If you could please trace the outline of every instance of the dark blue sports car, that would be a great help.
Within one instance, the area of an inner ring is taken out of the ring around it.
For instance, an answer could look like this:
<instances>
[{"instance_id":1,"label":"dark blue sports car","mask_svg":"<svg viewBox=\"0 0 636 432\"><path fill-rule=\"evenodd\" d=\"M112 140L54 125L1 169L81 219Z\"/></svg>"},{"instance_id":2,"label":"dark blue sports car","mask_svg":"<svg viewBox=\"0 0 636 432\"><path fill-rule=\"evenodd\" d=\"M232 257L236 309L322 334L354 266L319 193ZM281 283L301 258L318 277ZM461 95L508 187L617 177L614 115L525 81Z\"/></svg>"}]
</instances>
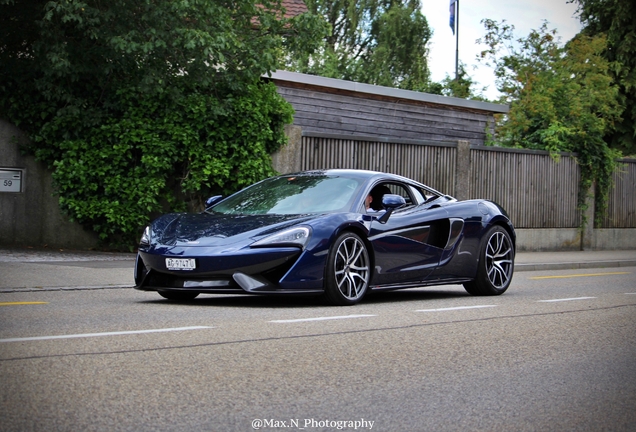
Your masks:
<instances>
[{"instance_id":1,"label":"dark blue sports car","mask_svg":"<svg viewBox=\"0 0 636 432\"><path fill-rule=\"evenodd\" d=\"M202 214L176 213L163 215L146 228L140 242L134 276L137 290L153 291L170 300L190 300L203 293L286 294L322 294L333 305L351 305L360 301L369 290L387 290L445 284L462 284L471 295L498 295L507 290L513 276L515 249L515 232L506 212L495 203L485 200L460 201L417 182L397 175L359 170L321 170L284 175L263 180L224 199L220 196L209 199Z\"/></svg>"}]
</instances>

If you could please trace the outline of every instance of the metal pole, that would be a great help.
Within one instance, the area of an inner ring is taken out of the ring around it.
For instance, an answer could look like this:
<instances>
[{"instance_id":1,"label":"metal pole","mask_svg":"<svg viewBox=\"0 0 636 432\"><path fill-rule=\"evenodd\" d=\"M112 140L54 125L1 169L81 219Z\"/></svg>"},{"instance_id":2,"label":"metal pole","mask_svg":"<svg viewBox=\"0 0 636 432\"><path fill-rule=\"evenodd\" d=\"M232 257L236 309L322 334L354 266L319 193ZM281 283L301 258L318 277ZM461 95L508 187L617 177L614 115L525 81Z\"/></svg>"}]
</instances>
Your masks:
<instances>
[{"instance_id":1,"label":"metal pole","mask_svg":"<svg viewBox=\"0 0 636 432\"><path fill-rule=\"evenodd\" d=\"M459 76L458 63L459 49L458 45L459 39L459 0L456 0L455 4L456 6L455 22L456 32L456 48L455 69L455 80L458 81Z\"/></svg>"}]
</instances>

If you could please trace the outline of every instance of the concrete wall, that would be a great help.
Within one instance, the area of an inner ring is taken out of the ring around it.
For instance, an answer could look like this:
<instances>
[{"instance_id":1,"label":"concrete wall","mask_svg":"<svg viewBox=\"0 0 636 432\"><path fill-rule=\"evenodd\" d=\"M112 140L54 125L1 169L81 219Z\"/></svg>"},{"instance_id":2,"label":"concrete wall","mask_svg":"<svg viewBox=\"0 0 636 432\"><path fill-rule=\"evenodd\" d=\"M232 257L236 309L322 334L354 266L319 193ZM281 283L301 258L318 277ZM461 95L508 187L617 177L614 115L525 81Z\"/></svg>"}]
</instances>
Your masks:
<instances>
[{"instance_id":1,"label":"concrete wall","mask_svg":"<svg viewBox=\"0 0 636 432\"><path fill-rule=\"evenodd\" d=\"M23 156L20 152L20 144L25 142L25 138L17 128L0 118L0 168L19 168L24 170L22 193L8 193L0 192L0 246L23 246L85 249L97 247L98 243L97 235L85 230L78 224L71 222L61 212L53 189L51 173L46 167L30 156Z\"/></svg>"},{"instance_id":2,"label":"concrete wall","mask_svg":"<svg viewBox=\"0 0 636 432\"><path fill-rule=\"evenodd\" d=\"M272 164L275 170L282 174L297 172L301 170L301 152L302 128L294 125L285 125L285 135L287 136L288 140L287 144L277 152L272 155Z\"/></svg>"},{"instance_id":3,"label":"concrete wall","mask_svg":"<svg viewBox=\"0 0 636 432\"><path fill-rule=\"evenodd\" d=\"M601 228L592 230L592 236L590 242L590 247L585 249L594 250L629 250L636 249L636 229L630 228Z\"/></svg>"},{"instance_id":4,"label":"concrete wall","mask_svg":"<svg viewBox=\"0 0 636 432\"><path fill-rule=\"evenodd\" d=\"M579 228L552 228L548 229L517 229L517 251L565 251L588 250L631 250L636 248L636 229L632 228L602 229L591 229L586 232L586 243L582 246L581 234Z\"/></svg>"},{"instance_id":5,"label":"concrete wall","mask_svg":"<svg viewBox=\"0 0 636 432\"><path fill-rule=\"evenodd\" d=\"M545 229L516 229L517 239L517 251L574 251L581 250L581 237L579 228L547 228Z\"/></svg>"}]
</instances>

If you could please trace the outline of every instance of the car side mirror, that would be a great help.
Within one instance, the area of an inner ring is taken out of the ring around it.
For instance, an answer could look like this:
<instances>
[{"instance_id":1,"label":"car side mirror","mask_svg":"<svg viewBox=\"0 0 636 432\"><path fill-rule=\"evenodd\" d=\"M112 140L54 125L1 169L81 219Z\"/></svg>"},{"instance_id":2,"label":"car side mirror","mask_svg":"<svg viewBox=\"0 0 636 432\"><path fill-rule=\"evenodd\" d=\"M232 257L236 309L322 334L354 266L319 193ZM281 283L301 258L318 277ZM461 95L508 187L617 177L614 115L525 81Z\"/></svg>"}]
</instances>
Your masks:
<instances>
[{"instance_id":1,"label":"car side mirror","mask_svg":"<svg viewBox=\"0 0 636 432\"><path fill-rule=\"evenodd\" d=\"M385 209L395 209L400 208L406 205L406 201L402 196L394 194L385 194L382 199L382 204Z\"/></svg>"},{"instance_id":2,"label":"car side mirror","mask_svg":"<svg viewBox=\"0 0 636 432\"><path fill-rule=\"evenodd\" d=\"M207 210L215 204L222 200L223 196L221 195L216 195L218 196L214 196L207 199L205 203L205 209Z\"/></svg>"},{"instance_id":3,"label":"car side mirror","mask_svg":"<svg viewBox=\"0 0 636 432\"><path fill-rule=\"evenodd\" d=\"M386 223L388 220L392 212L397 209L406 206L406 202L403 196L392 194L385 194L382 199L382 204L386 211L378 220L381 223Z\"/></svg>"}]
</instances>

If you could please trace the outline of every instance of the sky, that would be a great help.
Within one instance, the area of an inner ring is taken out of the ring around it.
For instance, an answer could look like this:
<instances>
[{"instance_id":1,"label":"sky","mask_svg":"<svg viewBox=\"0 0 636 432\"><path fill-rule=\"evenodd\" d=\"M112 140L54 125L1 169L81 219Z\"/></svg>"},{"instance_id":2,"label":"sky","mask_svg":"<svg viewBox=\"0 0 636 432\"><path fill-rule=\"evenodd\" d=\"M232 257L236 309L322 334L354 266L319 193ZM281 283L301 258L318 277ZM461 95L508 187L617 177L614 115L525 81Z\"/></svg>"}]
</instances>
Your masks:
<instances>
[{"instance_id":1,"label":"sky","mask_svg":"<svg viewBox=\"0 0 636 432\"><path fill-rule=\"evenodd\" d=\"M513 25L515 38L527 37L531 30L540 28L544 20L548 20L548 29L556 29L564 44L580 31L581 25L575 15L576 5L567 3L566 0L459 0L459 60L465 64L467 72L477 84L476 89L489 86L483 94L491 100L498 97L493 70L477 63L476 56L486 45L477 45L476 40L485 36L485 30L481 20L487 18L500 22L505 19L507 23ZM421 0L423 13L433 31L433 35L429 44L429 66L432 80L439 82L447 75L454 79L456 46L455 38L449 25L449 0Z\"/></svg>"}]
</instances>

